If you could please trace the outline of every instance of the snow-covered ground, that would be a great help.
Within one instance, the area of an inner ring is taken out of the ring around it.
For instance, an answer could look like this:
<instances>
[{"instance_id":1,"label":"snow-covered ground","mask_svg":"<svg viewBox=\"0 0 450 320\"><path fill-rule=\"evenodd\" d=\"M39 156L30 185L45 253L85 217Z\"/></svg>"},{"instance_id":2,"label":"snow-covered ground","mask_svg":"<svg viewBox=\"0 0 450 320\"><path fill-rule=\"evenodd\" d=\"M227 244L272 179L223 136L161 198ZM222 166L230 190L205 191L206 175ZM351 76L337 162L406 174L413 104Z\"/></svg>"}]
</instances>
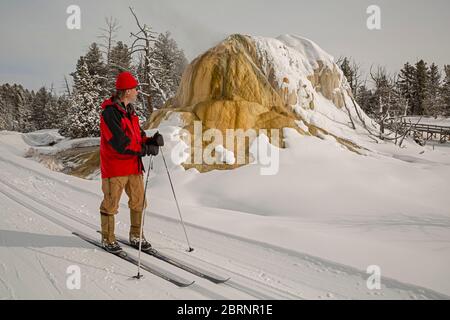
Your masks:
<instances>
[{"instance_id":1,"label":"snow-covered ground","mask_svg":"<svg viewBox=\"0 0 450 320\"><path fill-rule=\"evenodd\" d=\"M450 265L450 200L447 194L450 181L450 149L443 147L420 147L408 141L402 150L390 143L376 143L362 135L353 135L354 141L370 150L360 156L347 150L333 140L299 135L295 130L285 130L287 148L280 151L280 168L278 174L269 176L260 175L260 165L252 164L230 171L216 171L200 174L194 169L185 171L182 167L168 162L194 253L187 253L185 240L161 156L155 159L148 190L149 206L146 218L145 233L157 249L200 268L232 278L227 284L216 285L147 256L143 257L146 262L196 283L190 287L181 289L149 273L140 281L129 279L137 272L133 266L90 245L71 235L71 231L80 231L94 235L99 223L98 209L101 199L100 180L85 180L55 172L24 156L30 147L19 133L0 131L0 297L5 299L16 298L47 298L202 299L437 299L450 297L450 284L448 272ZM69 290L66 285L67 267L77 265L81 270L81 290ZM380 291L367 289L366 282L370 275L365 271L369 265L378 265L382 274ZM116 231L126 236L129 224L127 197L123 195ZM169 139L178 128L163 124L159 129L166 138L165 157L169 160L171 151L177 142Z\"/></svg>"},{"instance_id":2,"label":"snow-covered ground","mask_svg":"<svg viewBox=\"0 0 450 320\"><path fill-rule=\"evenodd\" d=\"M57 129L48 129L22 134L22 138L26 144L31 145L25 156L54 155L59 152L74 148L95 147L100 145L100 138L96 137L89 138L69 139L64 137L59 134Z\"/></svg>"}]
</instances>

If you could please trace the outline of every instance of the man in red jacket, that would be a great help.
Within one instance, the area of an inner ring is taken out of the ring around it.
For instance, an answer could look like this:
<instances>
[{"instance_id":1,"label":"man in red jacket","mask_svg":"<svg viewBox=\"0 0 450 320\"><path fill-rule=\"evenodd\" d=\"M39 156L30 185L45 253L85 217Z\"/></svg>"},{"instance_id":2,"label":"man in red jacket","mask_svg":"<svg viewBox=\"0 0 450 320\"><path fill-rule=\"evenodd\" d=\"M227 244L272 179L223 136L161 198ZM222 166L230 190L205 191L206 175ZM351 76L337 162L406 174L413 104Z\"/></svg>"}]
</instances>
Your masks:
<instances>
[{"instance_id":1,"label":"man in red jacket","mask_svg":"<svg viewBox=\"0 0 450 320\"><path fill-rule=\"evenodd\" d=\"M100 150L100 161L102 181L102 189L104 197L100 207L101 219L102 244L107 251L117 253L122 251L115 238L114 231L115 221L114 217L118 210L121 196L124 189L129 198L128 205L130 209L130 226L129 241L134 247L139 247L140 231L143 211L147 204L144 200L143 164L141 158L150 155L157 156L160 146L164 145L163 137L157 132L153 137L148 138L140 126L138 117L132 104L136 101L138 93L136 89L138 84L135 78L128 72L123 72L118 75L116 82L116 92L111 98L104 101L101 106L100 131L101 135ZM151 245L142 237L142 250L151 250Z\"/></svg>"}]
</instances>

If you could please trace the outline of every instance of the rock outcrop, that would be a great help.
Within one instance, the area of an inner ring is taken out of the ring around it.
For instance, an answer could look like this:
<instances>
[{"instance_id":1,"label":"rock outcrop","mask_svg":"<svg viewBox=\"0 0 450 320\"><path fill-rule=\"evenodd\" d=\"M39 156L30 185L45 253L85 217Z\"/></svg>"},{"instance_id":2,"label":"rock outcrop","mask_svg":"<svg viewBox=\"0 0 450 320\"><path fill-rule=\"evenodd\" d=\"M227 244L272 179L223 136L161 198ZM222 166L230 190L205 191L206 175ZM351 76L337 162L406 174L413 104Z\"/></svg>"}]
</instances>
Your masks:
<instances>
[{"instance_id":1,"label":"rock outcrop","mask_svg":"<svg viewBox=\"0 0 450 320\"><path fill-rule=\"evenodd\" d=\"M182 119L182 127L193 134L194 121L201 121L204 131L213 128L218 129L225 135L227 129L253 129L258 132L262 129L268 130L269 134L271 129L293 128L303 135L316 135L320 137L327 134L333 135L337 141L356 153L359 147L345 138L332 132L325 127L317 125L317 107L325 97L331 107L330 114L345 114L349 112L346 105L350 100L347 81L338 66L333 62L333 58L311 41L300 37L287 35L277 39L249 36L236 34L231 36L192 61L183 74L181 84L175 97L169 100L163 108L154 112L147 124L147 128L157 128L161 122L175 115ZM203 165L184 165L188 168L193 166L202 171L225 168L233 168L238 165ZM270 143L283 147L282 130L279 140ZM251 161L248 151L249 141L247 147L247 160Z\"/></svg>"}]
</instances>

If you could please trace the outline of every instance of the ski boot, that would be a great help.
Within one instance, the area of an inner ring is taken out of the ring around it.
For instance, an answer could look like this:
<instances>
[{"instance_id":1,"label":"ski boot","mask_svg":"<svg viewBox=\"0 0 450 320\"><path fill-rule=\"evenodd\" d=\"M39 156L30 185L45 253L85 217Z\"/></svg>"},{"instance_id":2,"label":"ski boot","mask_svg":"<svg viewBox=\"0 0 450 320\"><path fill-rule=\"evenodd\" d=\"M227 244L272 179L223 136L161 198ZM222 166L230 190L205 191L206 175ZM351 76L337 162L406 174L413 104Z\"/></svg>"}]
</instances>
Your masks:
<instances>
[{"instance_id":1,"label":"ski boot","mask_svg":"<svg viewBox=\"0 0 450 320\"><path fill-rule=\"evenodd\" d=\"M112 242L108 242L105 240L103 240L102 243L102 247L108 252L114 254L119 254L121 251L122 253L122 248L120 246L117 241Z\"/></svg>"},{"instance_id":2,"label":"ski boot","mask_svg":"<svg viewBox=\"0 0 450 320\"><path fill-rule=\"evenodd\" d=\"M144 251L150 251L152 250L152 246L151 245L145 238L146 237L142 237L141 246L141 250ZM137 249L139 249L139 237L138 237L131 235L130 236L129 241L130 245L136 248Z\"/></svg>"}]
</instances>

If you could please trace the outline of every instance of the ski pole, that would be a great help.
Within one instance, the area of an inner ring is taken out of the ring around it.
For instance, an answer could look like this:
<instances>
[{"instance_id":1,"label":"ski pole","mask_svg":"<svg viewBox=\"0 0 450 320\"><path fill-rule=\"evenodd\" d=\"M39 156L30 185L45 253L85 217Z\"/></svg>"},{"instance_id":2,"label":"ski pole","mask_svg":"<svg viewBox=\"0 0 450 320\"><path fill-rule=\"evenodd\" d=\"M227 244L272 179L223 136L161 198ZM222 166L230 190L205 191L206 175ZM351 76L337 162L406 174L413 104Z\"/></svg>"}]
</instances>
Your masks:
<instances>
[{"instance_id":1,"label":"ski pole","mask_svg":"<svg viewBox=\"0 0 450 320\"><path fill-rule=\"evenodd\" d=\"M163 149L164 148L160 147L161 153L164 163L169 180L171 187L172 191L176 204L180 219L186 238L189 249L186 251L190 252L194 251L189 242L189 241L184 223L181 212L176 196L175 192L171 178L166 162L163 151Z\"/></svg>"},{"instance_id":2,"label":"ski pole","mask_svg":"<svg viewBox=\"0 0 450 320\"><path fill-rule=\"evenodd\" d=\"M139 279L143 277L140 273L141 263L141 251L143 234L143 230L144 220L146 208L145 204L146 200L146 193L148 182L149 177L150 169L153 169L153 156L151 156L149 162L149 163L146 180L144 191L143 206L143 210L141 220L140 232L139 241L138 263L138 270L137 275L132 278L134 278Z\"/></svg>"}]
</instances>

